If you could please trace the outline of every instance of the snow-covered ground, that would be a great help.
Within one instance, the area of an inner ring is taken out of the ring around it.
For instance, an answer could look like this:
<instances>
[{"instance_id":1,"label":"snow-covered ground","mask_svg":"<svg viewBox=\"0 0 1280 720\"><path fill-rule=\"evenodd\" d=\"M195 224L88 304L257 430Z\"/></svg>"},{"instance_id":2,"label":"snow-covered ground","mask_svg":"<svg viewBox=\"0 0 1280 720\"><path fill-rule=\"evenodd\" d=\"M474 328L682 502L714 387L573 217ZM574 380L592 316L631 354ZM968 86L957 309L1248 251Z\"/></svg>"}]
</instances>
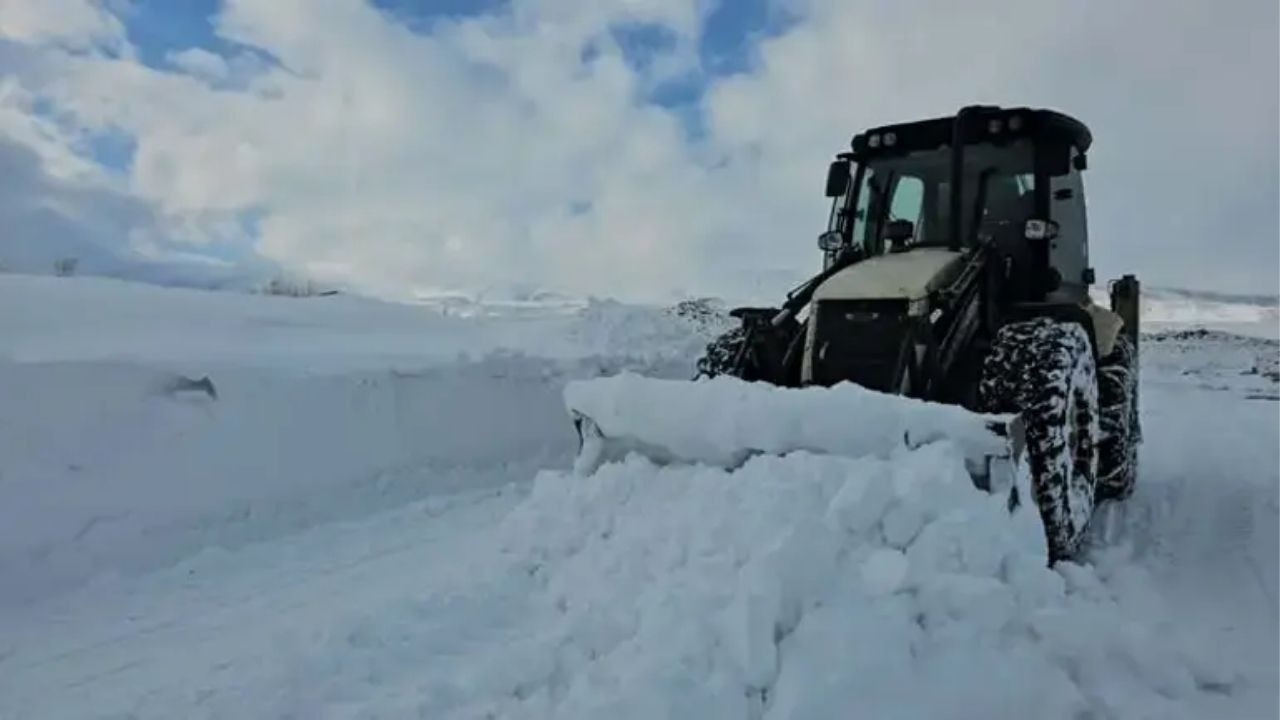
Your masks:
<instances>
[{"instance_id":1,"label":"snow-covered ground","mask_svg":"<svg viewBox=\"0 0 1280 720\"><path fill-rule=\"evenodd\" d=\"M886 457L758 456L735 471L653 466L634 458L584 479L568 472L574 441L560 395L565 382L625 370L681 378L716 319L602 302L491 306L460 302L404 307L345 297L292 299L159 289L109 281L0 276L0 717L638 717L1012 717L1277 717L1277 520L1280 504L1276 341L1181 329L1249 317L1250 335L1274 338L1267 307L1230 309L1156 325L1144 344L1142 473L1136 497L1104 518L1087 564L1044 569L1034 520L969 487L961 448L942 441Z\"/></svg>"},{"instance_id":2,"label":"snow-covered ground","mask_svg":"<svg viewBox=\"0 0 1280 720\"><path fill-rule=\"evenodd\" d=\"M560 390L566 379L633 369L660 375L688 375L691 355L714 327L698 317L642 310L605 302L551 308L402 306L346 297L284 298L161 288L97 279L63 279L0 275L0 578L0 605L30 602L105 572L132 572L166 564L209 545L238 544L399 505L428 495L527 480L540 468L565 464L577 441L564 416Z\"/></svg>"}]
</instances>

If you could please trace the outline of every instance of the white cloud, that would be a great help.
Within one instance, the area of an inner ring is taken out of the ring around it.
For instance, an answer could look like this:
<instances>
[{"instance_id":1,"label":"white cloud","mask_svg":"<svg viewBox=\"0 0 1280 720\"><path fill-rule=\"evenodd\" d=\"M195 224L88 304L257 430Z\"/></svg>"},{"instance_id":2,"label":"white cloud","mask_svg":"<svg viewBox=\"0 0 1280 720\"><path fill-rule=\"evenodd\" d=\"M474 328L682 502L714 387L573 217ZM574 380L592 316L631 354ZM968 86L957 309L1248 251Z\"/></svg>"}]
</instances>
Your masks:
<instances>
[{"instance_id":1,"label":"white cloud","mask_svg":"<svg viewBox=\"0 0 1280 720\"><path fill-rule=\"evenodd\" d=\"M1222 223L1231 203L1276 182L1275 67L1251 60L1260 47L1275 56L1275 10L1267 0L1243 0L1230 10L1171 8L1127 0L1087 13L1075 3L863 4L813 0L794 5L801 21L760 48L758 69L713 83L706 96L707 138L691 142L674 113L643 101L654 81L690 70L708 4L677 0L516 0L511 12L449 22L422 36L358 0L228 0L215 25L223 37L278 58L280 68L188 48L170 57L180 73L149 69L132 60L45 49L10 81L11 90L49 100L84 133L121 129L138 142L127 189L191 242L215 242L237 212L260 214L258 251L292 269L381 291L541 284L565 290L632 297L711 292L775 297L819 261L812 240L826 219L820 188L826 161L864 125L949 113L971 101L1051 105L1079 114L1098 136L1091 181L1095 250L1103 273L1149 269L1164 284L1192 284L1194 262L1263 291L1274 276L1204 247L1203 234ZM669 57L642 70L627 65L610 29L637 23L660 25L677 39ZM1214 242L1275 261L1276 221L1255 211L1245 231ZM37 15L44 0L8 0L0 29L30 45L52 31L9 30ZM44 153L75 145L70 138L54 135ZM1199 201L1199 217L1173 216ZM108 21L77 36L99 38Z\"/></svg>"},{"instance_id":2,"label":"white cloud","mask_svg":"<svg viewBox=\"0 0 1280 720\"><path fill-rule=\"evenodd\" d=\"M1269 0L1245 0L1225 6L1192 3L1172 6L1141 0L1122 0L1101 6L1071 2L1010 3L987 0L965 3L850 3L813 1L805 20L785 35L763 45L759 72L720 84L710 96L714 135L737 148L759 148L771 187L766 192L787 207L800 208L815 179L824 151L842 147L855 129L910 118L944 115L972 102L1055 107L1081 117L1092 129L1096 141L1088 177L1093 253L1101 277L1134 271L1165 284L1276 292L1280 225L1277 221L1277 5Z\"/></svg>"},{"instance_id":3,"label":"white cloud","mask_svg":"<svg viewBox=\"0 0 1280 720\"><path fill-rule=\"evenodd\" d=\"M83 134L51 118L39 116L35 109L35 96L19 84L15 77L0 77L0 139L7 139L34 153L47 174L62 180L76 179L90 183L102 181L101 167L76 152L75 148L83 143Z\"/></svg>"},{"instance_id":4,"label":"white cloud","mask_svg":"<svg viewBox=\"0 0 1280 720\"><path fill-rule=\"evenodd\" d=\"M95 0L7 0L0 4L0 36L31 43L55 43L77 50L105 49L119 52L127 46L124 29L119 20Z\"/></svg>"},{"instance_id":5,"label":"white cloud","mask_svg":"<svg viewBox=\"0 0 1280 720\"><path fill-rule=\"evenodd\" d=\"M182 51L170 53L168 58L176 67L193 76L215 82L223 82L229 77L230 71L228 63L222 56L201 48L188 48Z\"/></svg>"},{"instance_id":6,"label":"white cloud","mask_svg":"<svg viewBox=\"0 0 1280 720\"><path fill-rule=\"evenodd\" d=\"M246 93L222 93L185 77L151 71L132 63L60 57L51 96L90 127L124 127L138 139L132 174L133 191L171 216L262 207L260 252L313 273L337 273L365 285L469 286L540 281L577 290L633 295L694 282L696 233L713 222L697 205L714 192L703 169L686 158L678 120L664 110L636 106L638 79L615 52L604 52L584 68L580 54L587 43L605 37L613 19L605 14L558 23L562 3L538 13L463 23L431 38L415 35L359 2L329 2L321 13L310 3L229 3L219 25L231 38L267 49L287 67L259 76ZM696 34L695 20L650 4L626 8L626 21L671 22L681 34Z\"/></svg>"}]
</instances>

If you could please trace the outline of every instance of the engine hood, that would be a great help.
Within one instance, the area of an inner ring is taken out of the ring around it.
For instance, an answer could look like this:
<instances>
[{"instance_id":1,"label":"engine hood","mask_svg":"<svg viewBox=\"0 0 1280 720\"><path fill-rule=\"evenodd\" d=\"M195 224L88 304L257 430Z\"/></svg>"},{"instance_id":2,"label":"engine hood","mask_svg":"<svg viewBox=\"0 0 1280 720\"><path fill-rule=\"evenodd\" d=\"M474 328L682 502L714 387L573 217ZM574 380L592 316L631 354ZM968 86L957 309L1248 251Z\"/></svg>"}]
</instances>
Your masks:
<instances>
[{"instance_id":1,"label":"engine hood","mask_svg":"<svg viewBox=\"0 0 1280 720\"><path fill-rule=\"evenodd\" d=\"M964 253L940 248L920 248L903 252L872 257L845 268L826 280L814 293L812 301L835 300L890 299L918 300L927 297L929 293L950 283L963 268Z\"/></svg>"}]
</instances>

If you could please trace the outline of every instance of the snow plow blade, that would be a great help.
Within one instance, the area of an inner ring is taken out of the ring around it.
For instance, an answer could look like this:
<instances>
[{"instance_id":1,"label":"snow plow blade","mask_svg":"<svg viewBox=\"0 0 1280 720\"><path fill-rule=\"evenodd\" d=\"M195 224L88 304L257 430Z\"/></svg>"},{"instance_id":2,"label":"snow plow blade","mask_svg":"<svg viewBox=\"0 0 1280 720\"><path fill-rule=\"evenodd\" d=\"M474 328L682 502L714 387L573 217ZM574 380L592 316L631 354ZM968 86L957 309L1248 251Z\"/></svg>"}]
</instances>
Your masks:
<instances>
[{"instance_id":1,"label":"snow plow blade","mask_svg":"<svg viewBox=\"0 0 1280 720\"><path fill-rule=\"evenodd\" d=\"M870 456L888 458L900 450L945 440L955 443L965 455L966 465L977 486L990 491L1013 488L1024 457L1022 421L1015 415L984 415L956 406L940 404L873 391L847 382L831 387L785 388L723 376L695 381L654 379L625 373L616 376L568 383L563 396L581 441L574 468L579 475L589 475L602 465L638 452L657 464L686 463L735 468L757 454L784 454L799 451L855 457Z\"/></svg>"}]
</instances>

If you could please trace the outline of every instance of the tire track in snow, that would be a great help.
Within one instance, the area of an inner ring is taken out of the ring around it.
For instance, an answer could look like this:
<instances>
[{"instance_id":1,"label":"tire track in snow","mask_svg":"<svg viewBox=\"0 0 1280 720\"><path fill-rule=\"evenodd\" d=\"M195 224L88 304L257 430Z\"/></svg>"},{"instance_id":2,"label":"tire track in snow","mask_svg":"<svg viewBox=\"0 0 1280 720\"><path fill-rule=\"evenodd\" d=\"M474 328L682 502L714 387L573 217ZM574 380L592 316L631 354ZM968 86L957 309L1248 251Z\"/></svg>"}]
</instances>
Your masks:
<instances>
[{"instance_id":1,"label":"tire track in snow","mask_svg":"<svg viewBox=\"0 0 1280 720\"><path fill-rule=\"evenodd\" d=\"M467 493L425 513L421 504L360 522L314 529L282 542L244 547L233 553L205 553L170 569L119 584L88 587L33 615L0 618L4 634L16 640L7 657L0 659L0 717L42 716L66 708L66 717L82 716L86 707L104 715L113 707L123 713L146 696L174 700L194 688L264 660L275 663L275 673L307 657L279 644L281 637L308 637L348 623L347 619L399 599L451 592L450 587L467 587L483 569L452 563L469 545L484 546L490 525L510 507L518 493ZM121 633L120 624L135 616L150 618L162 617ZM332 553L334 543L367 544L356 552ZM293 562L298 556L311 561L300 569ZM210 697L225 697L227 687ZM132 696L127 688L146 689ZM224 579L231 587L216 587Z\"/></svg>"}]
</instances>

